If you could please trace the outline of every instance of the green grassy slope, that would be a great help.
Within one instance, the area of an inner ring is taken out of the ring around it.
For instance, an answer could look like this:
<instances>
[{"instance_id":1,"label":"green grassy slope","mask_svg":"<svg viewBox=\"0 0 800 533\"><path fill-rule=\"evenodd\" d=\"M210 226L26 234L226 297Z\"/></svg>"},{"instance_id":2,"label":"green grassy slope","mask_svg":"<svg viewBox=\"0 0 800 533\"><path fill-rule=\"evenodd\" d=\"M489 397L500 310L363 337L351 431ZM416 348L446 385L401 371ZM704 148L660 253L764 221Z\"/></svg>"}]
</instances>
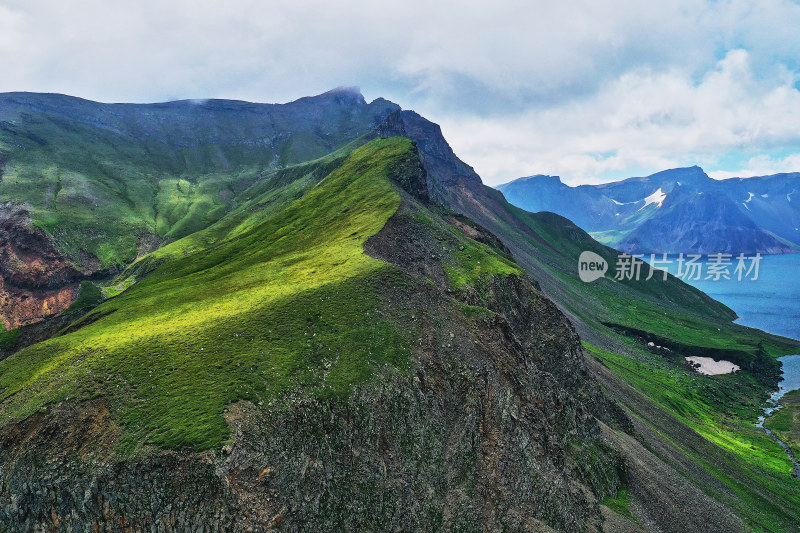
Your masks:
<instances>
[{"instance_id":1,"label":"green grassy slope","mask_svg":"<svg viewBox=\"0 0 800 533\"><path fill-rule=\"evenodd\" d=\"M379 231L400 206L401 196L389 176L413 167L418 155L411 140L398 138L372 140L348 155L338 154L276 172L269 185L257 183L246 197L247 201L216 224L154 252L129 267L106 292L112 296L57 336L22 350L0 362L0 419L5 423L25 417L62 399L106 397L124 431L120 450L130 452L141 446L218 448L230 432L221 414L228 405L242 398L261 405L292 391L324 397L342 397L385 365L403 370L408 364L410 341L393 309L385 309L380 297L384 288L409 282L397 267L364 254L363 243ZM444 260L447 278L454 292L478 285L487 276L521 273L519 267L496 250L469 238L450 224L441 222L441 214L418 205L416 217L433 232L457 243ZM465 314L490 311L477 307L464 310Z\"/></svg>"},{"instance_id":2,"label":"green grassy slope","mask_svg":"<svg viewBox=\"0 0 800 533\"><path fill-rule=\"evenodd\" d=\"M21 418L61 398L103 395L110 398L126 431L127 441L173 447L187 445L202 449L220 445L228 431L221 414L226 405L242 397L260 403L297 386L321 395L340 395L368 377L374 364L404 365L407 351L405 338L387 322L375 316L376 288L384 277L393 275L393 268L362 253L362 243L378 231L399 206L400 197L386 177L389 168L411 152L410 140L377 140L355 151L306 195L258 225L219 245L165 261L141 282L95 309L70 333L27 348L0 362L3 420Z\"/></svg>"},{"instance_id":3,"label":"green grassy slope","mask_svg":"<svg viewBox=\"0 0 800 533\"><path fill-rule=\"evenodd\" d=\"M333 153L318 159L279 169L266 172L264 177L246 189L239 195L237 207L220 220L210 226L164 246L130 264L118 277L118 281L125 280L132 283L136 278L147 274L158 265L167 260L185 256L240 236L253 229L285 208L289 203L300 198L317 185L320 180L339 167L355 147L351 144Z\"/></svg>"},{"instance_id":4,"label":"green grassy slope","mask_svg":"<svg viewBox=\"0 0 800 533\"><path fill-rule=\"evenodd\" d=\"M749 407L760 405L759 385L747 374L706 377L689 370L685 365L677 365L654 356L644 362L585 343L590 353L636 388L665 408L669 413L711 442L745 459L750 459L772 473L786 474L791 472L782 449L752 424L741 425L742 419L753 414ZM747 404L742 403L742 398L746 398Z\"/></svg>"},{"instance_id":5,"label":"green grassy slope","mask_svg":"<svg viewBox=\"0 0 800 533\"><path fill-rule=\"evenodd\" d=\"M600 379L634 420L644 446L664 461L672 465L691 483L733 511L754 531L791 531L800 519L800 481L792 477L793 465L782 448L753 424L763 405L762 386L746 373L708 377L697 374L678 362L645 352L629 341L624 354L610 351L585 343L588 352L619 379Z\"/></svg>"},{"instance_id":6,"label":"green grassy slope","mask_svg":"<svg viewBox=\"0 0 800 533\"><path fill-rule=\"evenodd\" d=\"M382 117L398 107L384 100L366 104L360 95L335 92L282 105L249 104L241 102L212 101L205 103L178 102L147 105L107 105L63 96L16 93L0 94L0 159L3 163L0 199L30 206L34 223L52 236L58 249L77 265L91 269L125 266L135 259L140 238L153 235L158 242L175 240L210 226L239 205L239 196L256 181L267 179L276 170L330 154L372 129Z\"/></svg>"}]
</instances>

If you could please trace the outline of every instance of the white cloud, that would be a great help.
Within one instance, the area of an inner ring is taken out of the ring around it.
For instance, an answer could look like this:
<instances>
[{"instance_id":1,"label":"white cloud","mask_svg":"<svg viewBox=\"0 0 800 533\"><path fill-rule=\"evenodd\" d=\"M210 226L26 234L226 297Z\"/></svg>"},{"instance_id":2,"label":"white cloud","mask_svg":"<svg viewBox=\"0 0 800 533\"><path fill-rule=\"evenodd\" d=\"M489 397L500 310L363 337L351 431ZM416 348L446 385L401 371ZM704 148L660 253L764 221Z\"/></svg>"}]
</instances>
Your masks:
<instances>
[{"instance_id":1,"label":"white cloud","mask_svg":"<svg viewBox=\"0 0 800 533\"><path fill-rule=\"evenodd\" d=\"M795 153L785 157L773 157L763 154L752 157L739 169L732 171L721 170L708 172L709 176L715 179L725 179L735 177L740 177L744 178L758 176L762 176L780 173L800 172L800 153Z\"/></svg>"},{"instance_id":2,"label":"white cloud","mask_svg":"<svg viewBox=\"0 0 800 533\"><path fill-rule=\"evenodd\" d=\"M432 2L428 0L263 2L256 0L171 0L109 1L7 0L0 9L0 91L24 90L61 92L104 101L156 101L174 98L230 97L259 101L286 101L341 85L360 85L368 98L385 96L442 124L458 153L491 183L535 172L557 172L581 180L637 168L657 169L690 162L691 157L712 161L724 151L758 147L768 151L797 141L788 124L796 120L797 92L795 86L800 68L800 5L790 0L765 0L756 4L746 0L665 0L547 1L499 0L490 4L478 0Z\"/></svg>"},{"instance_id":3,"label":"white cloud","mask_svg":"<svg viewBox=\"0 0 800 533\"><path fill-rule=\"evenodd\" d=\"M23 35L23 30L24 18L18 13L6 7L0 6L0 52L14 52L18 47Z\"/></svg>"},{"instance_id":4,"label":"white cloud","mask_svg":"<svg viewBox=\"0 0 800 533\"><path fill-rule=\"evenodd\" d=\"M544 110L532 109L516 117L449 117L444 122L445 132L458 153L471 155L471 162L488 183L499 183L524 175L539 173L558 174L573 182L593 181L597 175L627 177L626 169L643 168L656 170L706 161L712 165L718 157L733 151L767 150L786 145L800 147L800 95L791 78L758 80L753 75L748 52L734 49L698 82L678 68L658 73L648 69L627 73L604 87L590 98L568 102ZM798 162L797 158L787 158L786 163Z\"/></svg>"}]
</instances>

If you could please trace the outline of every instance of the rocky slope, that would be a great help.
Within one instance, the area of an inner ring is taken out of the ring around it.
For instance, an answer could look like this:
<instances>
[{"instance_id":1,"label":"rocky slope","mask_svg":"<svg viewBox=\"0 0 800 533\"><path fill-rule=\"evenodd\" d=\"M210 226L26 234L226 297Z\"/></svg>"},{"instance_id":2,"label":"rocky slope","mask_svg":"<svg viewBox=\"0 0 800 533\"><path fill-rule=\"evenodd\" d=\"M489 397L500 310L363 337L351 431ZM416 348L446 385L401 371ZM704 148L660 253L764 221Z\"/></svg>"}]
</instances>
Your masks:
<instances>
[{"instance_id":1,"label":"rocky slope","mask_svg":"<svg viewBox=\"0 0 800 533\"><path fill-rule=\"evenodd\" d=\"M528 213L509 204L501 193L482 184L472 169L459 161L450 148L438 151L437 167L448 170L444 178L450 185L439 199L450 208L473 219L496 235L525 269L575 325L591 355L589 362L590 373L603 384L604 389L633 416L634 430L613 429L605 433L614 448L624 453L629 470L630 501L623 506L623 513L606 519L605 527L618 531L616 520L633 517L621 530L688 531L790 530L797 521L796 504L800 504L791 474L792 466L781 449L759 435L752 424L777 377L779 365L773 357L798 351L798 343L732 324L736 313L671 276L665 280L647 281L599 279L593 283L582 283L577 274L577 260L582 251L594 251L613 266L620 252L602 245L566 218L548 212ZM708 380L687 369L681 355L701 352L718 359L735 354L749 370L732 379ZM414 113L400 112L395 132L412 136L421 131L427 133L415 139L423 152L427 144L442 145L430 139L437 129L417 122L428 122ZM669 340L674 352L647 348L649 339ZM601 410L597 415L603 421L608 415ZM642 265L643 278L647 276L647 265Z\"/></svg>"},{"instance_id":2,"label":"rocky slope","mask_svg":"<svg viewBox=\"0 0 800 533\"><path fill-rule=\"evenodd\" d=\"M567 186L554 176L535 176L519 179L498 187L511 203L530 211L550 211L569 218L601 241L626 252L639 253L790 253L800 250L800 203L792 201L792 194L800 190L800 174L789 174L743 179L712 180L698 167L662 171L650 176L597 185Z\"/></svg>"}]
</instances>

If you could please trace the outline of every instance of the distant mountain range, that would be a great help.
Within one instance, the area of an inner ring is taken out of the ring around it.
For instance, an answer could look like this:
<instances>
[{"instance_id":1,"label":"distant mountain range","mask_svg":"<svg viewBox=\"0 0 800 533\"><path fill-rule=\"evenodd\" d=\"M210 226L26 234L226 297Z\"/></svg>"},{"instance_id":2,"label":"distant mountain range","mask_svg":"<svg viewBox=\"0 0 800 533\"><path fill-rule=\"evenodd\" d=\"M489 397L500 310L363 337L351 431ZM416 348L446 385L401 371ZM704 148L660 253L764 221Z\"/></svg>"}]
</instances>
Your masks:
<instances>
[{"instance_id":1,"label":"distant mountain range","mask_svg":"<svg viewBox=\"0 0 800 533\"><path fill-rule=\"evenodd\" d=\"M532 212L550 211L569 218L601 242L629 253L791 253L800 251L800 172L757 177L713 180L700 168L695 166L663 171L646 177L637 177L599 185L567 186L556 176L539 175L521 178L497 187L512 204Z\"/></svg>"}]
</instances>

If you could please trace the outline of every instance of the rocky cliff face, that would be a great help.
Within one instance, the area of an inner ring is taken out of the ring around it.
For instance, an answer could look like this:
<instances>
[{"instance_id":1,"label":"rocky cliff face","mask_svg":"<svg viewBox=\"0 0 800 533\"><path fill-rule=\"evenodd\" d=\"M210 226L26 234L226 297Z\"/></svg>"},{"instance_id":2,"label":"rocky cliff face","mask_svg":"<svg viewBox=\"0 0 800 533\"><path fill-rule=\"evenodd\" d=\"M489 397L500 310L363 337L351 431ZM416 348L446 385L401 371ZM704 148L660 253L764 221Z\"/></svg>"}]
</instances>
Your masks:
<instances>
[{"instance_id":1,"label":"rocky cliff face","mask_svg":"<svg viewBox=\"0 0 800 533\"><path fill-rule=\"evenodd\" d=\"M120 462L113 454L115 429L103 402L65 403L4 431L0 446L0 524L12 531L196 531L261 531L279 527L286 531L369 530L376 531L418 531L438 529L469 531L600 531L597 500L618 490L622 463L599 439L595 419L545 369L539 358L560 358L564 367L574 366L579 350L566 330L568 342L530 357L516 345L509 326L500 317L487 321L481 329L466 332L460 327L451 327L442 340L436 332L431 315L419 318L431 322L430 334L422 338L413 373L385 375L377 386L361 389L346 402L323 402L297 397L266 410L245 402L232 406L227 416L235 438L224 454L156 451Z\"/></svg>"},{"instance_id":2,"label":"rocky cliff face","mask_svg":"<svg viewBox=\"0 0 800 533\"><path fill-rule=\"evenodd\" d=\"M427 172L427 186L430 192L430 197L436 201L447 205L447 198L450 193L449 189L456 186L459 180L466 180L475 185L482 185L481 179L471 167L456 157L453 151L442 135L440 126L422 117L413 111L399 110L388 115L384 121L367 136L367 138L400 136L407 137L415 141L418 145L422 162Z\"/></svg>"},{"instance_id":3,"label":"rocky cliff face","mask_svg":"<svg viewBox=\"0 0 800 533\"><path fill-rule=\"evenodd\" d=\"M0 318L6 330L39 321L43 318L61 313L72 303L76 296L79 282L85 275L73 267L56 249L47 235L41 230L33 226L28 211L25 207L8 203L0 206Z\"/></svg>"}]
</instances>

